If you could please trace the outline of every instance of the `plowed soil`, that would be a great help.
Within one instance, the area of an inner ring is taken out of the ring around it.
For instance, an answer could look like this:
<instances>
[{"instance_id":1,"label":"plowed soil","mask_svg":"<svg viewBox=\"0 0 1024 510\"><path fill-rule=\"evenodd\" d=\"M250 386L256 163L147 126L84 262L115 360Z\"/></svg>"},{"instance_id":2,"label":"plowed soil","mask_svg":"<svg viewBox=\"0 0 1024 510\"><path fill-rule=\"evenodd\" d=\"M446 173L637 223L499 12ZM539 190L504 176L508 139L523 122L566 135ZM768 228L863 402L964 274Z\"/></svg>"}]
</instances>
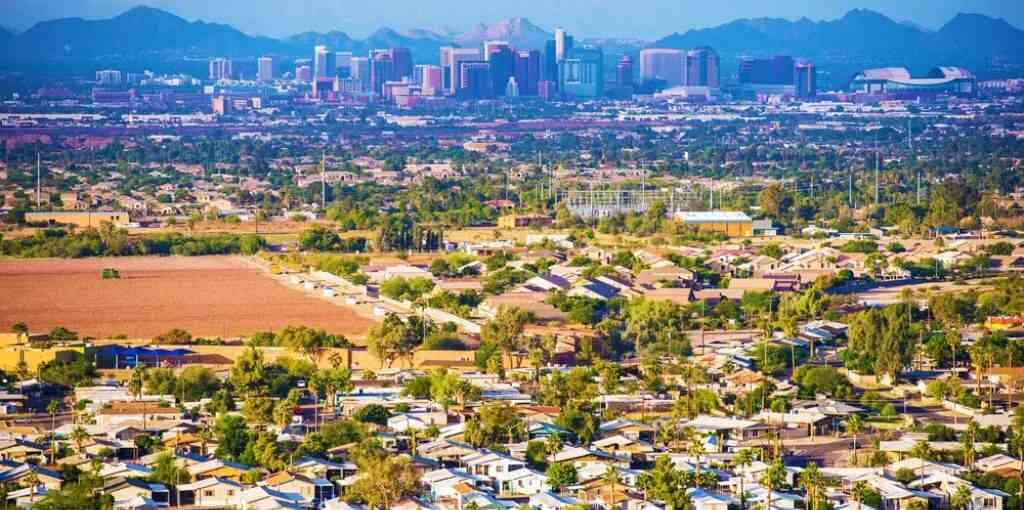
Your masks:
<instances>
[{"instance_id":1,"label":"plowed soil","mask_svg":"<svg viewBox=\"0 0 1024 510\"><path fill-rule=\"evenodd\" d=\"M241 257L141 257L58 260L0 260L0 331L7 332L17 321L26 323L32 333L45 333L57 326L63 326L84 336L103 338L123 334L130 338L150 338L174 328L184 329L195 337L232 338L266 330L276 330L289 325L315 327L356 340L368 331L374 322L351 309L287 287ZM108 267L120 270L121 280L102 280L101 270Z\"/></svg>"}]
</instances>

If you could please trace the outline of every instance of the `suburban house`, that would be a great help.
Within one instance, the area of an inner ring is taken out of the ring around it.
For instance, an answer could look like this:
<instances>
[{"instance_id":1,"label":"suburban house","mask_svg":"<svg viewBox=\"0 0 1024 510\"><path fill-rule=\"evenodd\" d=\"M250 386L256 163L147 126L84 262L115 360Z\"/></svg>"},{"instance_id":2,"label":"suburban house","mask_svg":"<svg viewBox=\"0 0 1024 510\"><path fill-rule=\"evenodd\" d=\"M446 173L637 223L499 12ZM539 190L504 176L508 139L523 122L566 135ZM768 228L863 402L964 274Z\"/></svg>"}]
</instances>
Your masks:
<instances>
[{"instance_id":1,"label":"suburban house","mask_svg":"<svg viewBox=\"0 0 1024 510\"><path fill-rule=\"evenodd\" d=\"M234 481L216 477L210 477L191 483L177 486L181 496L183 505L189 505L199 508L224 508L236 506L238 502L238 497L244 489L242 485Z\"/></svg>"}]
</instances>

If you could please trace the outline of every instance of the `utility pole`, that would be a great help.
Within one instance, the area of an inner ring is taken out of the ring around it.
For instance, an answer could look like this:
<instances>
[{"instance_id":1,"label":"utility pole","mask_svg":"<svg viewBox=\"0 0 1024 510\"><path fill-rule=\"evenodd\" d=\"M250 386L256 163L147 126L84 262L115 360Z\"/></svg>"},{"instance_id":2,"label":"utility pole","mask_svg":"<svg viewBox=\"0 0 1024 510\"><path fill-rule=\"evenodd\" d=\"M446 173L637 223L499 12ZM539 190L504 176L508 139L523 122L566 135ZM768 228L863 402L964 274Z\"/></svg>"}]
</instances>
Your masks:
<instances>
[{"instance_id":1,"label":"utility pole","mask_svg":"<svg viewBox=\"0 0 1024 510\"><path fill-rule=\"evenodd\" d=\"M879 204L879 186L880 164L880 155L878 152L878 147L877 136L876 134L875 147L876 164L875 179L875 197L874 202L877 207Z\"/></svg>"},{"instance_id":2,"label":"utility pole","mask_svg":"<svg viewBox=\"0 0 1024 510\"><path fill-rule=\"evenodd\" d=\"M853 179L852 168L848 172L848 177L849 181L848 188L848 202L850 207L853 208Z\"/></svg>"},{"instance_id":3,"label":"utility pole","mask_svg":"<svg viewBox=\"0 0 1024 510\"><path fill-rule=\"evenodd\" d=\"M908 117L908 147L911 151L913 150L912 127L912 117Z\"/></svg>"},{"instance_id":4,"label":"utility pole","mask_svg":"<svg viewBox=\"0 0 1024 510\"><path fill-rule=\"evenodd\" d=\"M321 193L322 213L326 215L326 178L325 174L326 170L326 160L325 151L322 151L321 172L321 180L322 188Z\"/></svg>"},{"instance_id":5,"label":"utility pole","mask_svg":"<svg viewBox=\"0 0 1024 510\"><path fill-rule=\"evenodd\" d=\"M37 172L36 195L36 210L39 211L41 206L41 157L39 152L37 152Z\"/></svg>"},{"instance_id":6,"label":"utility pole","mask_svg":"<svg viewBox=\"0 0 1024 510\"><path fill-rule=\"evenodd\" d=\"M645 210L647 205L646 194L646 162L642 160L641 163L642 174L641 187L641 205Z\"/></svg>"},{"instance_id":7,"label":"utility pole","mask_svg":"<svg viewBox=\"0 0 1024 510\"><path fill-rule=\"evenodd\" d=\"M921 201L921 173L919 170L917 173L917 182L916 205L920 207Z\"/></svg>"}]
</instances>

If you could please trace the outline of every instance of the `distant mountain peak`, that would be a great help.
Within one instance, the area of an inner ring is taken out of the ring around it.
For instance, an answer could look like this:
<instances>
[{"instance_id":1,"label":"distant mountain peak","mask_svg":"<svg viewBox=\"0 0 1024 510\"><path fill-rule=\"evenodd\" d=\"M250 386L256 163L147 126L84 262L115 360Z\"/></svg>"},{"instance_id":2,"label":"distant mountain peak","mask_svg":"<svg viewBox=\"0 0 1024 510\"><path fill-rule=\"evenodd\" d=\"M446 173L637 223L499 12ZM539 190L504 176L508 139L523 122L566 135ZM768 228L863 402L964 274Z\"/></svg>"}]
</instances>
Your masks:
<instances>
[{"instance_id":1,"label":"distant mountain peak","mask_svg":"<svg viewBox=\"0 0 1024 510\"><path fill-rule=\"evenodd\" d=\"M144 5L138 5L112 18L115 20L144 20L149 21L154 20L185 21L184 19L170 12L157 8Z\"/></svg>"},{"instance_id":2,"label":"distant mountain peak","mask_svg":"<svg viewBox=\"0 0 1024 510\"><path fill-rule=\"evenodd\" d=\"M481 22L466 32L455 36L456 42L465 46L476 45L488 40L504 40L517 47L538 49L543 47L545 41L553 37L550 33L534 24L524 17L513 17L498 21L489 25Z\"/></svg>"}]
</instances>

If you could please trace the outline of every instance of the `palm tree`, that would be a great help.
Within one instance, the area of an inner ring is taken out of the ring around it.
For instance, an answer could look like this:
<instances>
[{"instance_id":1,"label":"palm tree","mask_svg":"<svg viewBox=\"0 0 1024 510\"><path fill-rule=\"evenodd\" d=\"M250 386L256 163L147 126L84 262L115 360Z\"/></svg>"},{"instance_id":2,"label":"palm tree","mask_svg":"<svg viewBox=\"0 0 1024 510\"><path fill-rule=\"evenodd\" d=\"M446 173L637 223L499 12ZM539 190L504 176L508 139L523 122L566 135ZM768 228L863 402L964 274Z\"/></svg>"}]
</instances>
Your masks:
<instances>
[{"instance_id":1,"label":"palm tree","mask_svg":"<svg viewBox=\"0 0 1024 510\"><path fill-rule=\"evenodd\" d=\"M742 448L737 454L734 460L737 472L739 473L740 479L740 486L739 490L740 502L740 510L745 510L746 502L746 494L744 476L745 468L751 465L753 461L753 451L748 448Z\"/></svg>"},{"instance_id":2,"label":"palm tree","mask_svg":"<svg viewBox=\"0 0 1024 510\"><path fill-rule=\"evenodd\" d=\"M783 485L786 479L786 475L785 468L780 458L777 458L765 472L760 481L760 482L766 489L766 503L765 508L770 510L772 506L772 492Z\"/></svg>"},{"instance_id":3,"label":"palm tree","mask_svg":"<svg viewBox=\"0 0 1024 510\"><path fill-rule=\"evenodd\" d=\"M867 493L871 491L871 490L865 481L861 480L862 481L857 481L851 491L851 496L854 501L858 503L858 509L860 509L864 499Z\"/></svg>"},{"instance_id":4,"label":"palm tree","mask_svg":"<svg viewBox=\"0 0 1024 510\"><path fill-rule=\"evenodd\" d=\"M602 479L609 487L609 499L605 502L613 506L615 502L615 496L617 485L621 484L621 478L619 472L613 466L609 465L602 477Z\"/></svg>"},{"instance_id":5,"label":"palm tree","mask_svg":"<svg viewBox=\"0 0 1024 510\"><path fill-rule=\"evenodd\" d=\"M971 489L965 484L959 484L956 489L950 500L950 508L953 510L970 510L972 506Z\"/></svg>"},{"instance_id":6,"label":"palm tree","mask_svg":"<svg viewBox=\"0 0 1024 510\"><path fill-rule=\"evenodd\" d=\"M701 484L702 469L701 458L707 452L704 443L705 437L703 433L697 432L692 433L688 434L688 453L696 459L695 485L699 487Z\"/></svg>"},{"instance_id":7,"label":"palm tree","mask_svg":"<svg viewBox=\"0 0 1024 510\"><path fill-rule=\"evenodd\" d=\"M816 463L810 462L800 476L800 484L806 491L807 495L810 500L810 505L809 510L817 510L819 500L820 496L820 492L824 486L824 479Z\"/></svg>"},{"instance_id":8,"label":"palm tree","mask_svg":"<svg viewBox=\"0 0 1024 510\"><path fill-rule=\"evenodd\" d=\"M82 426L77 426L72 431L69 436L76 446L76 450L79 455L84 455L84 451L83 447L84 443L90 439L91 437Z\"/></svg>"},{"instance_id":9,"label":"palm tree","mask_svg":"<svg viewBox=\"0 0 1024 510\"><path fill-rule=\"evenodd\" d=\"M213 434L209 427L205 425L196 432L196 437L200 443L201 455L206 456L207 454L207 447L209 443L213 438Z\"/></svg>"},{"instance_id":10,"label":"palm tree","mask_svg":"<svg viewBox=\"0 0 1024 510\"><path fill-rule=\"evenodd\" d=\"M23 336L27 336L29 330L27 325L23 322L19 322L12 325L11 332L15 334L19 340Z\"/></svg>"},{"instance_id":11,"label":"palm tree","mask_svg":"<svg viewBox=\"0 0 1024 510\"><path fill-rule=\"evenodd\" d=\"M968 470L973 470L975 461L975 441L980 428L976 421L972 419L967 423L967 427L961 438L961 445L964 451L964 463Z\"/></svg>"},{"instance_id":12,"label":"palm tree","mask_svg":"<svg viewBox=\"0 0 1024 510\"><path fill-rule=\"evenodd\" d=\"M25 478L25 484L29 486L30 507L34 506L34 497L38 486L40 482L35 466L30 466L29 471Z\"/></svg>"},{"instance_id":13,"label":"palm tree","mask_svg":"<svg viewBox=\"0 0 1024 510\"><path fill-rule=\"evenodd\" d=\"M56 429L55 422L56 413L60 410L60 403L56 400L51 400L47 406L47 411L50 415L51 419L51 432L50 436L51 446L51 464L55 464L56 450L56 445L57 445L55 429Z\"/></svg>"},{"instance_id":14,"label":"palm tree","mask_svg":"<svg viewBox=\"0 0 1024 510\"><path fill-rule=\"evenodd\" d=\"M856 458L858 446L857 445L857 435L863 431L864 424L859 415L853 414L846 420L845 425L847 431L852 435L853 441L853 464L856 465Z\"/></svg>"}]
</instances>

